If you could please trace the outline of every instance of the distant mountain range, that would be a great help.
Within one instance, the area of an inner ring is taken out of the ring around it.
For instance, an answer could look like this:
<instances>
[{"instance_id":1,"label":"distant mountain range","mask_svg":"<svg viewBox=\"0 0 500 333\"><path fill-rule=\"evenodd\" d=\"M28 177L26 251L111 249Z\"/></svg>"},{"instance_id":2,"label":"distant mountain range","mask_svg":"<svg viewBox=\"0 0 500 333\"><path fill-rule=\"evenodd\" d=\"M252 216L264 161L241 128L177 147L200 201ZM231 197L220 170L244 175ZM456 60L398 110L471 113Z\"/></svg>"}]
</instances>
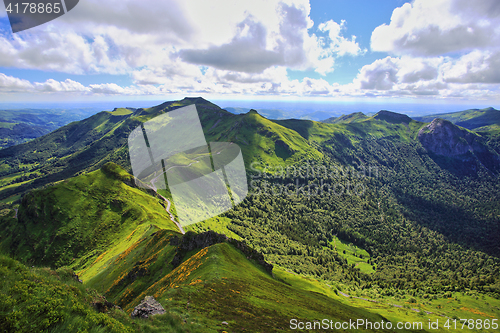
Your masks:
<instances>
[{"instance_id":1,"label":"distant mountain range","mask_svg":"<svg viewBox=\"0 0 500 333\"><path fill-rule=\"evenodd\" d=\"M95 113L95 109L89 108L72 108L70 109L28 109L0 110L0 149L23 143L49 133L71 122L83 119Z\"/></svg>"},{"instance_id":2,"label":"distant mountain range","mask_svg":"<svg viewBox=\"0 0 500 333\"><path fill-rule=\"evenodd\" d=\"M330 116L331 112L321 111L310 112L304 111L290 111L278 109L272 109L258 108L257 112L268 119L274 120L293 119L299 119L319 121L324 119ZM224 109L234 114L239 114L246 113L250 110L249 108L233 107L227 107Z\"/></svg>"}]
</instances>

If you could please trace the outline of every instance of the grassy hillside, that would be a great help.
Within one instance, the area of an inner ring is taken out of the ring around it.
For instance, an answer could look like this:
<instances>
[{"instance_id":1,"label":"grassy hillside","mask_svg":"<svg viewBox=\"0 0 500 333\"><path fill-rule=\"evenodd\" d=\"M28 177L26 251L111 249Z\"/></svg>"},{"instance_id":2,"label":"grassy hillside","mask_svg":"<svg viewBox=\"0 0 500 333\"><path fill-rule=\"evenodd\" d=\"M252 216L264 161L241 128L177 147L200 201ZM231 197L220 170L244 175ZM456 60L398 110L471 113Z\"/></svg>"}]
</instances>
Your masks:
<instances>
[{"instance_id":1,"label":"grassy hillside","mask_svg":"<svg viewBox=\"0 0 500 333\"><path fill-rule=\"evenodd\" d=\"M291 318L306 320L310 318L332 318L332 320L349 320L349 318L368 318L374 321L383 319L366 311L345 305L324 295L293 287L273 278L248 261L242 253L227 243L223 243L206 248L193 255L174 271L153 285L132 303L136 303L144 294L154 294L170 306L184 310L185 315L196 315L206 317L206 325L215 329L224 328L219 323L226 321L230 331L272 332L287 329Z\"/></svg>"},{"instance_id":2,"label":"grassy hillside","mask_svg":"<svg viewBox=\"0 0 500 333\"><path fill-rule=\"evenodd\" d=\"M46 331L57 332L74 332L78 329L90 332L134 332L131 328L121 322L127 317L118 310L113 310L111 315L100 313L90 304L99 301L99 295L92 292L76 281L70 270L62 269L55 271L45 268L34 268L30 269L18 262L0 254L0 275L2 282L0 289L0 329L5 332L42 332Z\"/></svg>"},{"instance_id":3,"label":"grassy hillside","mask_svg":"<svg viewBox=\"0 0 500 333\"><path fill-rule=\"evenodd\" d=\"M225 141L237 143L242 149L245 163L248 167L254 160L264 163L281 163L321 157L321 154L297 133L270 121L253 112L241 115L234 115L201 98L186 98L180 101L167 102L152 108L142 109L117 109L112 112L102 112L84 120L72 123L44 136L22 145L0 150L0 199L17 199L19 195L31 189L87 172L96 170L109 161L117 163L130 172L130 163L128 155L128 135L140 124L168 111L195 103L208 142L215 141Z\"/></svg>"},{"instance_id":4,"label":"grassy hillside","mask_svg":"<svg viewBox=\"0 0 500 333\"><path fill-rule=\"evenodd\" d=\"M47 268L30 268L4 255L0 255L0 276L2 283L0 290L0 330L7 332L25 333L32 332L50 332L59 333L77 332L100 333L164 332L207 332L202 328L185 322L177 315L167 309L167 313L156 316L146 321L131 319L127 313L107 300L103 295L83 284L78 282L76 277L72 271L66 268L55 270Z\"/></svg>"},{"instance_id":5,"label":"grassy hillside","mask_svg":"<svg viewBox=\"0 0 500 333\"><path fill-rule=\"evenodd\" d=\"M154 234L146 235L110 263L105 270L86 281L87 285L97 289L109 299L122 307L128 314L147 295L152 295L166 307L185 319L203 326L207 331L224 329L223 320L229 324L226 329L238 331L243 330L256 332L266 331L273 332L288 327L290 318L321 318L325 316L334 320L347 320L352 317L379 320L383 319L366 311L339 302L328 296L293 287L272 277L256 263L248 260L248 256L227 242L193 250L187 253L179 267L171 264L178 247L171 244L178 234L165 230L158 230Z\"/></svg>"},{"instance_id":6,"label":"grassy hillside","mask_svg":"<svg viewBox=\"0 0 500 333\"><path fill-rule=\"evenodd\" d=\"M182 252L179 238L193 237L190 233L183 236L176 231L156 197L130 186L131 177L116 165L107 163L102 169L67 180L42 190L31 192L23 199L16 219L11 214L3 217L2 226L10 237L2 239L3 248L29 264L73 267L86 287L94 288L108 300L122 307L128 314L147 295L152 295L174 315L189 321L195 327L203 327L203 331L217 331L224 328L220 323L225 320L231 330L276 331L288 327L290 318L306 319L327 317L332 320L347 320L351 318L366 318L372 321L381 321L382 317L337 301L328 296L296 288L274 278L260 266L252 250L236 240L219 244L202 243ZM47 327L68 327L78 321L78 317L70 320L71 310L63 306L60 318L53 323L49 320ZM123 332L130 328L130 321L120 311L112 311L111 315L116 317ZM31 297L19 300L19 307L28 307L23 318L36 314L29 304L35 300ZM114 321L107 315L100 315L101 321L94 320L94 326L98 327ZM175 324L175 318L164 316L156 323L143 323L145 329L163 322L166 318ZM54 307L53 301L47 300L47 312ZM41 285L40 294L53 287ZM84 297L79 302L88 307L89 300ZM8 317L13 308L6 305L5 310ZM173 260L180 255L180 266ZM192 238L187 238L185 244L190 244ZM40 325L36 319L33 325Z\"/></svg>"},{"instance_id":7,"label":"grassy hillside","mask_svg":"<svg viewBox=\"0 0 500 333\"><path fill-rule=\"evenodd\" d=\"M381 139L383 138L401 142L414 142L419 129L425 124L423 123L406 118L402 122L397 116L393 119L382 113L378 113L371 117L358 117L357 120L334 123L327 123L292 119L273 121L278 124L293 130L300 134L303 138L321 147L320 151L324 151L325 148L332 149L336 152L331 157L341 161L341 165L351 164L350 162L342 161L344 156L358 147L362 141Z\"/></svg>"},{"instance_id":8,"label":"grassy hillside","mask_svg":"<svg viewBox=\"0 0 500 333\"><path fill-rule=\"evenodd\" d=\"M133 243L152 228L159 228L177 230L176 226L170 220L161 200L135 187L132 177L117 165L109 163L99 170L63 181L48 188L31 192L24 196L17 215L17 219L4 220L3 228L6 232L1 237L2 247L16 257L30 263L55 267L67 266L76 267L85 267L104 251L112 255L125 248L128 242Z\"/></svg>"}]
</instances>

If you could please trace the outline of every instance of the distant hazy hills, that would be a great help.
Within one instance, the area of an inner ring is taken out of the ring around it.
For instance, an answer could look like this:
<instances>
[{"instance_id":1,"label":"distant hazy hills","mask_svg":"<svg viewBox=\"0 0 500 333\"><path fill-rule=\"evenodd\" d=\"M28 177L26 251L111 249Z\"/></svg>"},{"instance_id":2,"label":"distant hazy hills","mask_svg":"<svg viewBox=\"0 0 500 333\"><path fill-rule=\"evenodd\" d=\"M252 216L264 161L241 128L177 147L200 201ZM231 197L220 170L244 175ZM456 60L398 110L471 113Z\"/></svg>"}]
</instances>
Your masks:
<instances>
[{"instance_id":1,"label":"distant hazy hills","mask_svg":"<svg viewBox=\"0 0 500 333\"><path fill-rule=\"evenodd\" d=\"M257 112L261 115L267 118L272 120L295 119L299 119L320 121L331 116L331 112L321 111L316 111L312 112L299 110L292 111L288 110L276 109L260 108L256 108ZM247 113L251 108L233 107L226 107L224 109L232 113L237 114Z\"/></svg>"},{"instance_id":2,"label":"distant hazy hills","mask_svg":"<svg viewBox=\"0 0 500 333\"><path fill-rule=\"evenodd\" d=\"M83 119L95 113L95 110L91 108L74 108L70 109L28 109L6 110L0 110L0 149L23 143L49 133L71 122Z\"/></svg>"},{"instance_id":3,"label":"distant hazy hills","mask_svg":"<svg viewBox=\"0 0 500 333\"><path fill-rule=\"evenodd\" d=\"M361 112L357 112L351 114L339 116L340 117L331 117L322 121L322 122L327 123L333 123L331 124L338 123L348 123L368 118L368 117Z\"/></svg>"}]
</instances>

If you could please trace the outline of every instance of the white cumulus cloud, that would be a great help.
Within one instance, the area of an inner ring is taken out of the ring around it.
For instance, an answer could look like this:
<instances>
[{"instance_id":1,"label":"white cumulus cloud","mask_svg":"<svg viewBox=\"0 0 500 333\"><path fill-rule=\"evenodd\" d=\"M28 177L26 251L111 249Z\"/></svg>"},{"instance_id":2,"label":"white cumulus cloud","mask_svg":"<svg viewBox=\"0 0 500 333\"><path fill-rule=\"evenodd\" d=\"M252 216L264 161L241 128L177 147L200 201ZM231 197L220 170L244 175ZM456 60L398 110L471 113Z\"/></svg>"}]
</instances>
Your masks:
<instances>
[{"instance_id":1,"label":"white cumulus cloud","mask_svg":"<svg viewBox=\"0 0 500 333\"><path fill-rule=\"evenodd\" d=\"M466 1L462 0L416 0L412 3L407 3L393 11L390 24L384 24L378 27L373 31L371 39L371 50L392 53L398 55L405 54L419 56L433 56L442 55L452 52L462 52L477 49L488 49L500 45L500 1L495 0Z\"/></svg>"},{"instance_id":2,"label":"white cumulus cloud","mask_svg":"<svg viewBox=\"0 0 500 333\"><path fill-rule=\"evenodd\" d=\"M20 91L22 92L33 89L33 86L29 81L17 78L0 73L0 92L13 92Z\"/></svg>"}]
</instances>

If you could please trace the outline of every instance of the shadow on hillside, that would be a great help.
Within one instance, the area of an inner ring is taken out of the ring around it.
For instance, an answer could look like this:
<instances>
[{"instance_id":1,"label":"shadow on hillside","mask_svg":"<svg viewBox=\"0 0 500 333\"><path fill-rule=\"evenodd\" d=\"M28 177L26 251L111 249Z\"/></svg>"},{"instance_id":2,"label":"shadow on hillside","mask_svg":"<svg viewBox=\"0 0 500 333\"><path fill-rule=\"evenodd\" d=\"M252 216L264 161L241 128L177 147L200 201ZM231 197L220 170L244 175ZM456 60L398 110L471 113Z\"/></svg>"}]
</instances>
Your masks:
<instances>
[{"instance_id":1,"label":"shadow on hillside","mask_svg":"<svg viewBox=\"0 0 500 333\"><path fill-rule=\"evenodd\" d=\"M455 158L438 155L429 152L429 156L439 167L448 171L458 177L468 176L469 177L478 177L478 173L481 169L485 169L494 174L498 174L500 171L500 162L499 157L488 152L486 153L480 153L472 154L470 151L461 158Z\"/></svg>"},{"instance_id":2,"label":"shadow on hillside","mask_svg":"<svg viewBox=\"0 0 500 333\"><path fill-rule=\"evenodd\" d=\"M448 238L449 241L459 244L467 248L483 251L488 254L496 257L500 257L500 220L481 218L471 212L451 203L444 203L431 199L427 199L411 194L400 191L394 191L400 204L406 208L405 216L430 229L440 233Z\"/></svg>"},{"instance_id":3,"label":"shadow on hillside","mask_svg":"<svg viewBox=\"0 0 500 333\"><path fill-rule=\"evenodd\" d=\"M288 119L286 120L271 120L274 122L280 125L293 130L295 131L300 135L307 140L309 139L310 135L309 130L314 126L313 121L306 120L292 119Z\"/></svg>"}]
</instances>

